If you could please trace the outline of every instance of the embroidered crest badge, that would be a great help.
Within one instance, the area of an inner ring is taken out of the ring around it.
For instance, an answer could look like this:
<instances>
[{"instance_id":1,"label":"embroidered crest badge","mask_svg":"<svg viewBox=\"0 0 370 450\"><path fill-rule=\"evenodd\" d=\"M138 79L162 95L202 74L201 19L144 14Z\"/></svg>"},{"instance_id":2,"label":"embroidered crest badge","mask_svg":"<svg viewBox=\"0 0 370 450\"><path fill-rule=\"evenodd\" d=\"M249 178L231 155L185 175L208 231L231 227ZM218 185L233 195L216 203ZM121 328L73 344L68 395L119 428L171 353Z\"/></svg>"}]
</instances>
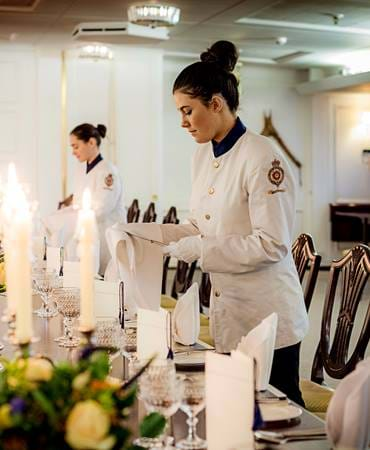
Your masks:
<instances>
[{"instance_id":1,"label":"embroidered crest badge","mask_svg":"<svg viewBox=\"0 0 370 450\"><path fill-rule=\"evenodd\" d=\"M279 160L275 159L271 162L272 166L269 171L268 174L268 180L269 180L271 184L275 185L275 189L270 190L269 189L268 194L274 194L278 192L285 192L285 189L283 189L279 188L284 179L285 175L284 171L282 167L280 167L281 162Z\"/></svg>"},{"instance_id":2,"label":"embroidered crest badge","mask_svg":"<svg viewBox=\"0 0 370 450\"><path fill-rule=\"evenodd\" d=\"M114 175L110 174L105 177L105 183L106 187L110 188L112 187L114 182L113 177L113 176Z\"/></svg>"}]
</instances>

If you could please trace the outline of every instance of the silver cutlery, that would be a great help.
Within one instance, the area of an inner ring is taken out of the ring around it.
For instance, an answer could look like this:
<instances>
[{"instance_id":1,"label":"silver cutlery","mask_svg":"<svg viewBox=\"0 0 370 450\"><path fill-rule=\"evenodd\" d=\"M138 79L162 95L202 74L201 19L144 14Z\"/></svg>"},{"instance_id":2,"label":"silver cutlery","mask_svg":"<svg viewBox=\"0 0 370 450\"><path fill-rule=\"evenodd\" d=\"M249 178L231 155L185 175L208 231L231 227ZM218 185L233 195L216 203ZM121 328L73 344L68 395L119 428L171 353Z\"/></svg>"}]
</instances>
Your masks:
<instances>
[{"instance_id":1,"label":"silver cutlery","mask_svg":"<svg viewBox=\"0 0 370 450\"><path fill-rule=\"evenodd\" d=\"M291 441L306 440L315 440L326 439L327 436L325 430L321 429L307 429L305 430L296 430L281 432L265 431L261 430L254 433L256 439L265 441L276 444L284 444Z\"/></svg>"}]
</instances>

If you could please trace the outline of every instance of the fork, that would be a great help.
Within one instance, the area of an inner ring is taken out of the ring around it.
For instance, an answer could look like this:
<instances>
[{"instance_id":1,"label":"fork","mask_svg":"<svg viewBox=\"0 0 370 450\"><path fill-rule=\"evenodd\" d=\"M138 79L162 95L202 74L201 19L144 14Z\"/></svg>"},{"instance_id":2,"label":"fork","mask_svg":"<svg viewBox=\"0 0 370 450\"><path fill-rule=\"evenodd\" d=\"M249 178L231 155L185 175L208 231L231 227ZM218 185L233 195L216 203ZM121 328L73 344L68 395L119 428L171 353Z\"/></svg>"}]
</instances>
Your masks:
<instances>
[{"instance_id":1,"label":"fork","mask_svg":"<svg viewBox=\"0 0 370 450\"><path fill-rule=\"evenodd\" d=\"M282 432L256 431L254 434L257 440L262 440L277 444L283 444L291 441L304 440L317 440L326 438L326 434L324 430L320 429L309 429L305 430L301 430Z\"/></svg>"}]
</instances>

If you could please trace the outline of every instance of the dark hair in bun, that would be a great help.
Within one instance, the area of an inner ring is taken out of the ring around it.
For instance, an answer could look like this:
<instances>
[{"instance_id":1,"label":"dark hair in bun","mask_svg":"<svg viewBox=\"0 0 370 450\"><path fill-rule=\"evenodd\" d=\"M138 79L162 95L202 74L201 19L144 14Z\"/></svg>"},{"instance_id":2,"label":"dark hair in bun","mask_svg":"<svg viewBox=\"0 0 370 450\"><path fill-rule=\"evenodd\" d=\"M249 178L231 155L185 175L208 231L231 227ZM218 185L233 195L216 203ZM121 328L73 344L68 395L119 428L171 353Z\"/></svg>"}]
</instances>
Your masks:
<instances>
[{"instance_id":1,"label":"dark hair in bun","mask_svg":"<svg viewBox=\"0 0 370 450\"><path fill-rule=\"evenodd\" d=\"M232 72L238 59L238 53L234 44L228 41L218 41L211 46L207 51L203 52L200 56L201 61L192 64L188 66L179 74L174 83L173 88L173 92L180 91L195 98L200 98L204 104L208 104L214 94L222 94L232 112L236 111L239 105L238 81Z\"/></svg>"},{"instance_id":2,"label":"dark hair in bun","mask_svg":"<svg viewBox=\"0 0 370 450\"><path fill-rule=\"evenodd\" d=\"M85 123L75 127L69 134L76 136L80 140L85 141L83 142L88 142L90 138L95 138L98 148L101 143L101 139L105 137L107 129L105 125L99 124L95 127L91 124Z\"/></svg>"}]
</instances>

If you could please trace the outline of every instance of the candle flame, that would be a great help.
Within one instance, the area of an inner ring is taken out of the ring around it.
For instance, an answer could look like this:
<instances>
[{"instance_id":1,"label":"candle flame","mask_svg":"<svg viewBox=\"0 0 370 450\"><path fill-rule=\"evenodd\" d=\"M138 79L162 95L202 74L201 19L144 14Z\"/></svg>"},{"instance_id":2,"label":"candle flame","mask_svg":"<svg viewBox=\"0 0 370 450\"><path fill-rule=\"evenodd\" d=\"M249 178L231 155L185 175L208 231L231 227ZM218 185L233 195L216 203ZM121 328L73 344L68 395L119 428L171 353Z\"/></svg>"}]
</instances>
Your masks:
<instances>
[{"instance_id":1,"label":"candle flame","mask_svg":"<svg viewBox=\"0 0 370 450\"><path fill-rule=\"evenodd\" d=\"M91 193L89 189L87 188L86 188L83 193L82 206L84 210L88 210L91 209Z\"/></svg>"}]
</instances>

